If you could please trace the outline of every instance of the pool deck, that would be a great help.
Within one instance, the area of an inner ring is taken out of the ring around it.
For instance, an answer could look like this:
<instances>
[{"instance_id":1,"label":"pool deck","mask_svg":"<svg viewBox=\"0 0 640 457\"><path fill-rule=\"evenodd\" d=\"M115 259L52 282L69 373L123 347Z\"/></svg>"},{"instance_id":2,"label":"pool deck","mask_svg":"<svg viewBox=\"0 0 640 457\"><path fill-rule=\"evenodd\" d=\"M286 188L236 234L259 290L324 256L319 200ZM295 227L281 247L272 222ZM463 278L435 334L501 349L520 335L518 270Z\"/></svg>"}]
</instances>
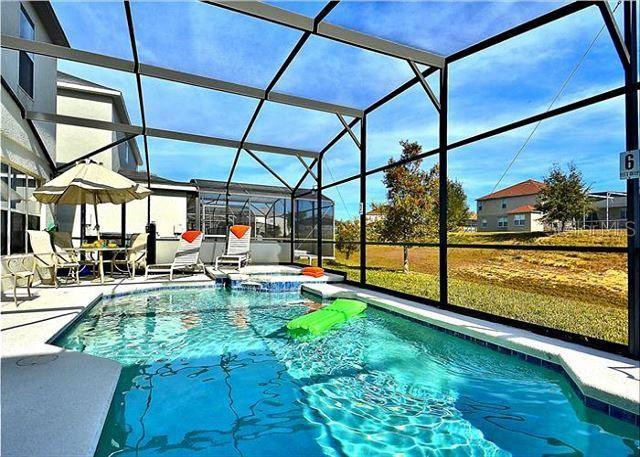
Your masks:
<instances>
[{"instance_id":1,"label":"pool deck","mask_svg":"<svg viewBox=\"0 0 640 457\"><path fill-rule=\"evenodd\" d=\"M475 339L561 366L586 398L587 405L603 410L610 404L620 409L608 408L606 412L615 417L625 415L625 411L633 414L637 426L640 409L640 363L631 359L540 335L527 331L458 314L389 295L344 284L309 284L303 286L302 290L324 299L328 299L340 297L357 298L371 304ZM625 420L629 421L628 413Z\"/></svg>"}]
</instances>

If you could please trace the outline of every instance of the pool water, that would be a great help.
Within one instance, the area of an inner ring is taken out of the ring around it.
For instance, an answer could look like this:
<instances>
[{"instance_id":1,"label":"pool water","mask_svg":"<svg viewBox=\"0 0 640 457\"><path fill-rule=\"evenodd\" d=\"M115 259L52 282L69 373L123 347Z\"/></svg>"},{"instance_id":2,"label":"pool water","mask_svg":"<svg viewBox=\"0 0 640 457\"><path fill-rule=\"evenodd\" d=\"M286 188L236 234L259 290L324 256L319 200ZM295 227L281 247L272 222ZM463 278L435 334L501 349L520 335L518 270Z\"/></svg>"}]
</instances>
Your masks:
<instances>
[{"instance_id":1,"label":"pool water","mask_svg":"<svg viewBox=\"0 0 640 457\"><path fill-rule=\"evenodd\" d=\"M319 305L297 293L276 294L201 288L150 292L102 301L55 342L60 346L119 361L123 368L97 452L97 456L317 456L468 456L526 456L559 455L612 456L639 455L638 428L585 407L562 374L421 325L385 311L369 307L365 316L312 341L292 341L282 327L291 319Z\"/></svg>"}]
</instances>

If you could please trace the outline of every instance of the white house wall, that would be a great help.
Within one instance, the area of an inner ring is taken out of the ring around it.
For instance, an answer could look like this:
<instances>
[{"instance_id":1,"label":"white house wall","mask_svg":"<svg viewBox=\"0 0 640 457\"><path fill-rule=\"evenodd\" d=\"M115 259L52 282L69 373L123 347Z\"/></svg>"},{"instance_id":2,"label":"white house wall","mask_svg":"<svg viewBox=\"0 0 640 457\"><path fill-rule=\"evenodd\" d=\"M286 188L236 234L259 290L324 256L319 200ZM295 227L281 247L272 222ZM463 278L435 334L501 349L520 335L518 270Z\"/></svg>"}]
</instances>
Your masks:
<instances>
[{"instance_id":1,"label":"white house wall","mask_svg":"<svg viewBox=\"0 0 640 457\"><path fill-rule=\"evenodd\" d=\"M53 58L38 55L34 55L34 94L33 99L18 85L19 52L10 50L2 49L1 56L2 76L26 110L52 113L56 113L56 97L57 61ZM17 2L2 2L1 26L3 35L19 36L20 4L24 7L34 24L36 40L48 43L52 43L42 23L30 4ZM50 153L54 155L55 147L55 124L40 123L37 128L41 133L42 139ZM3 89L2 101L3 107L9 98ZM2 129L4 135L5 125L4 112Z\"/></svg>"},{"instance_id":2,"label":"white house wall","mask_svg":"<svg viewBox=\"0 0 640 457\"><path fill-rule=\"evenodd\" d=\"M74 160L81 156L115 141L115 133L105 130L94 129L69 125L57 124L57 159L59 163L66 163ZM70 96L63 93L58 96L57 106L58 114L80 117L85 117L91 119L112 122L114 110L111 98L103 96ZM113 157L117 155L117 151L113 148L92 157L91 159L113 170L114 162Z\"/></svg>"},{"instance_id":3,"label":"white house wall","mask_svg":"<svg viewBox=\"0 0 640 457\"><path fill-rule=\"evenodd\" d=\"M33 176L47 181L51 175L51 171L50 166L39 146L36 138L31 128L21 116L20 110L4 87L2 89L2 110L1 115L2 129L1 146L3 162L4 162Z\"/></svg>"}]
</instances>

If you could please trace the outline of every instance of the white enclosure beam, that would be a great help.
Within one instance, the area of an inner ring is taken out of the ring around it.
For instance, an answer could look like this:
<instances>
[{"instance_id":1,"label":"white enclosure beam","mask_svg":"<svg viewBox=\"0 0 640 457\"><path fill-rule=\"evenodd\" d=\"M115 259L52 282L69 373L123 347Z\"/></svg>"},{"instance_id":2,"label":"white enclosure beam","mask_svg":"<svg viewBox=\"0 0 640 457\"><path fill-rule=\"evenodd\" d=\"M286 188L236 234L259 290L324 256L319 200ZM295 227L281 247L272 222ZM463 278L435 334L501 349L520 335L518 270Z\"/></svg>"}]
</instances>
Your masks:
<instances>
[{"instance_id":1,"label":"white enclosure beam","mask_svg":"<svg viewBox=\"0 0 640 457\"><path fill-rule=\"evenodd\" d=\"M27 111L25 118L33 121L37 121L77 126L139 135L143 133L142 127L128 124L115 123L103 121L49 113L32 112ZM148 128L146 132L146 136L212 145L237 149L241 143L240 141L210 136L153 128ZM319 157L319 152L255 143L245 142L244 147L257 151L298 157L297 156L307 157L315 159Z\"/></svg>"}]
</instances>

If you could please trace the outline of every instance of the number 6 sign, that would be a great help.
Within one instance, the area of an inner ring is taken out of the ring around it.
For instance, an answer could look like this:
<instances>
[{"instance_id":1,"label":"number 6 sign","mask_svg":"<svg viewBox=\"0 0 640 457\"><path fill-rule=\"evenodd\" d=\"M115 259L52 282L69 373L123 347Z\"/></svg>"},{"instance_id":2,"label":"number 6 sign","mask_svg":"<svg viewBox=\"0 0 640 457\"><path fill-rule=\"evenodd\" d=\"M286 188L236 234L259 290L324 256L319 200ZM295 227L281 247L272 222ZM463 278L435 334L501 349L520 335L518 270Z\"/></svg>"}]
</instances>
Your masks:
<instances>
[{"instance_id":1,"label":"number 6 sign","mask_svg":"<svg viewBox=\"0 0 640 457\"><path fill-rule=\"evenodd\" d=\"M620 153L620 179L627 179L640 178L640 150L633 150Z\"/></svg>"}]
</instances>

